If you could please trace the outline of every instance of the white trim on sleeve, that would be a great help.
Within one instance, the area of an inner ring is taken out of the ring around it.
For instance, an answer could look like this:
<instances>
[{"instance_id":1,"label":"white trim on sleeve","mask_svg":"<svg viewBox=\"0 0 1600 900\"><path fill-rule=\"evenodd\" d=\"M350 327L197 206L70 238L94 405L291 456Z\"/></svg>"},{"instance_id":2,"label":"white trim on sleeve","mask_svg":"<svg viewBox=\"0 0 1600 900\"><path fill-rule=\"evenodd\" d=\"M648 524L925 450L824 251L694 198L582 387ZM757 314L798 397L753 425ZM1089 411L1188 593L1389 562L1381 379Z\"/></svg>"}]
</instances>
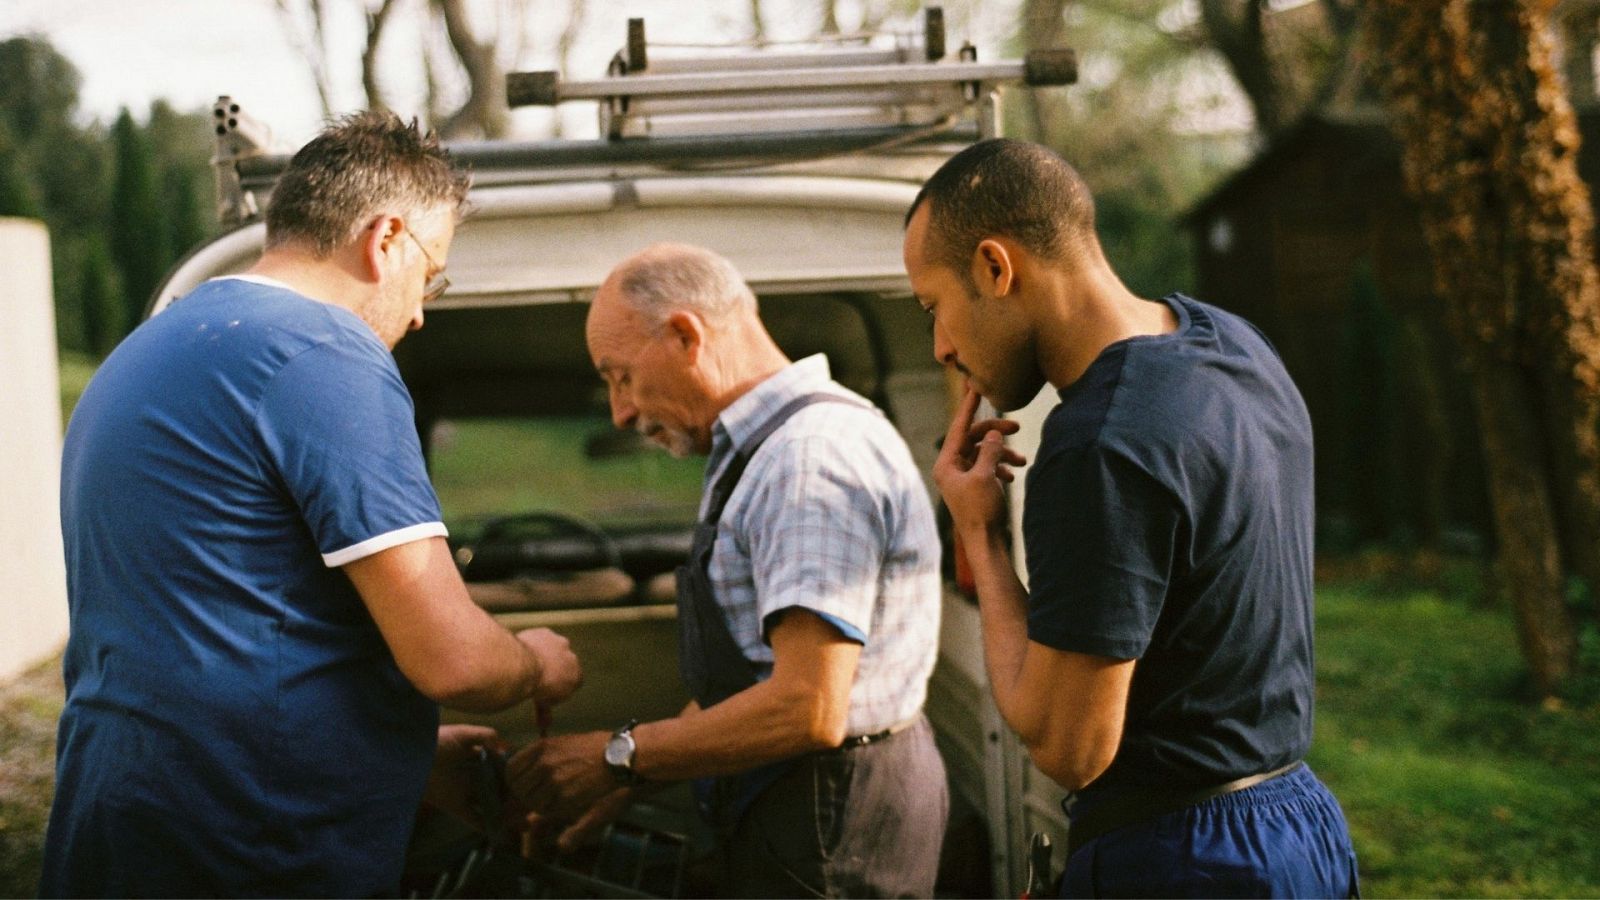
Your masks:
<instances>
[{"instance_id":1,"label":"white trim on sleeve","mask_svg":"<svg viewBox=\"0 0 1600 900\"><path fill-rule=\"evenodd\" d=\"M434 521L409 526L378 535L337 551L321 555L328 568L339 567L390 548L425 538L448 536L448 531L442 522Z\"/></svg>"}]
</instances>

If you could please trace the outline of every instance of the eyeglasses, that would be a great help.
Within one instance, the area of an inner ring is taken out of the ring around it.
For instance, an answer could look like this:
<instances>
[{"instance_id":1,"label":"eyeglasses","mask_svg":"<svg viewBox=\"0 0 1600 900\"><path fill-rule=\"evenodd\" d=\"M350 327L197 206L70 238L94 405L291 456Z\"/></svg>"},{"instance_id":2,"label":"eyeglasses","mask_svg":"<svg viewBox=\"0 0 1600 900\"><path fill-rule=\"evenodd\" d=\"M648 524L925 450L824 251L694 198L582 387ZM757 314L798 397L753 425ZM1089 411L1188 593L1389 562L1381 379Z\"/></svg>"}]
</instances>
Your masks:
<instances>
[{"instance_id":1,"label":"eyeglasses","mask_svg":"<svg viewBox=\"0 0 1600 900\"><path fill-rule=\"evenodd\" d=\"M425 285L422 301L426 303L430 303L440 298L450 286L451 282L444 272L444 267L439 265L422 243L407 226L405 232L412 240L436 273Z\"/></svg>"}]
</instances>

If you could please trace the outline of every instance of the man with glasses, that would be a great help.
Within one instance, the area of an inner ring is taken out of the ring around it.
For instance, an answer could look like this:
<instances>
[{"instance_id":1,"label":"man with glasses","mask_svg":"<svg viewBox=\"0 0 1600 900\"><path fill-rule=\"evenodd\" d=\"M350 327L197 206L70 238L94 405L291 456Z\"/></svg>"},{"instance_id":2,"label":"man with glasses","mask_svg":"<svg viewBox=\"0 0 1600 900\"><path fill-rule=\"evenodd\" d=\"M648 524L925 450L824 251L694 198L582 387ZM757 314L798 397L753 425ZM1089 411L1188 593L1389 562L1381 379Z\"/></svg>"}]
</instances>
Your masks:
<instances>
[{"instance_id":1,"label":"man with glasses","mask_svg":"<svg viewBox=\"0 0 1600 900\"><path fill-rule=\"evenodd\" d=\"M410 397L389 352L448 285L443 272L468 185L435 139L389 114L363 113L332 126L298 153L281 176L266 213L266 250L246 273L209 281L136 329L101 366L73 415L63 451L62 509L72 623L64 667L68 691L58 740L58 778L39 893L45 896L369 896L397 891L406 841L435 756L445 761L495 737L490 729L438 729L438 703L469 710L494 711L527 699L559 703L578 686L579 667L565 640L544 628L511 635L471 603L448 553L439 505L424 468Z\"/></svg>"}]
</instances>

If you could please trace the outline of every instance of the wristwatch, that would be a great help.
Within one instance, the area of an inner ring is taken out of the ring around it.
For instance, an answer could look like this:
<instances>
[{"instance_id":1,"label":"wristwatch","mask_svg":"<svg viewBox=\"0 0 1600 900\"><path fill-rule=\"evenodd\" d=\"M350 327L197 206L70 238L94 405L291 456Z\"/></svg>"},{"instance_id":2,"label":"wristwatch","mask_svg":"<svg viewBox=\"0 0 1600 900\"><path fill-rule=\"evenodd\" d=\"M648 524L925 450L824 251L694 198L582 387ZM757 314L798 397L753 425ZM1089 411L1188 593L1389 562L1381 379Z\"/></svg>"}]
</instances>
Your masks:
<instances>
[{"instance_id":1,"label":"wristwatch","mask_svg":"<svg viewBox=\"0 0 1600 900\"><path fill-rule=\"evenodd\" d=\"M630 785L638 781L638 776L634 768L636 745L631 731L639 722L634 718L615 731L607 742L604 749L604 761L608 768L621 784Z\"/></svg>"}]
</instances>

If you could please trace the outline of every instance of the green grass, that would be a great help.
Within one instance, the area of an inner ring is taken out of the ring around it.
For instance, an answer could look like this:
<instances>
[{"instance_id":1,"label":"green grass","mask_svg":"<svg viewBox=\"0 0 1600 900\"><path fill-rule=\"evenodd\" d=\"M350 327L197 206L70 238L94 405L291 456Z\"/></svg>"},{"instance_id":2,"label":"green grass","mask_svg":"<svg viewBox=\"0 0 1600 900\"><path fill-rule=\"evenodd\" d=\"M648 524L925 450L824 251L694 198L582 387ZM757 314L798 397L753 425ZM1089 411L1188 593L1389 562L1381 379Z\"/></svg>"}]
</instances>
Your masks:
<instances>
[{"instance_id":1,"label":"green grass","mask_svg":"<svg viewBox=\"0 0 1600 900\"><path fill-rule=\"evenodd\" d=\"M70 352L61 352L59 359L60 397L63 426L67 422L78 400L94 372L98 364L93 358Z\"/></svg>"},{"instance_id":2,"label":"green grass","mask_svg":"<svg viewBox=\"0 0 1600 900\"><path fill-rule=\"evenodd\" d=\"M1350 823L1367 896L1593 897L1600 889L1600 710L1530 705L1509 611L1433 587L1364 579L1323 585L1318 592L1318 712L1316 743L1309 761L1339 797Z\"/></svg>"},{"instance_id":3,"label":"green grass","mask_svg":"<svg viewBox=\"0 0 1600 900\"><path fill-rule=\"evenodd\" d=\"M488 517L537 511L556 512L603 524L684 524L694 521L705 467L702 459L675 459L654 447L640 447L637 452L591 460L583 450L589 437L607 435L613 427L605 418L573 416L536 421L456 420L436 435L430 471L451 531L469 530Z\"/></svg>"},{"instance_id":4,"label":"green grass","mask_svg":"<svg viewBox=\"0 0 1600 900\"><path fill-rule=\"evenodd\" d=\"M42 858L43 841L53 789L55 728L64 702L59 655L6 683L0 691L0 897L35 897Z\"/></svg>"}]
</instances>

